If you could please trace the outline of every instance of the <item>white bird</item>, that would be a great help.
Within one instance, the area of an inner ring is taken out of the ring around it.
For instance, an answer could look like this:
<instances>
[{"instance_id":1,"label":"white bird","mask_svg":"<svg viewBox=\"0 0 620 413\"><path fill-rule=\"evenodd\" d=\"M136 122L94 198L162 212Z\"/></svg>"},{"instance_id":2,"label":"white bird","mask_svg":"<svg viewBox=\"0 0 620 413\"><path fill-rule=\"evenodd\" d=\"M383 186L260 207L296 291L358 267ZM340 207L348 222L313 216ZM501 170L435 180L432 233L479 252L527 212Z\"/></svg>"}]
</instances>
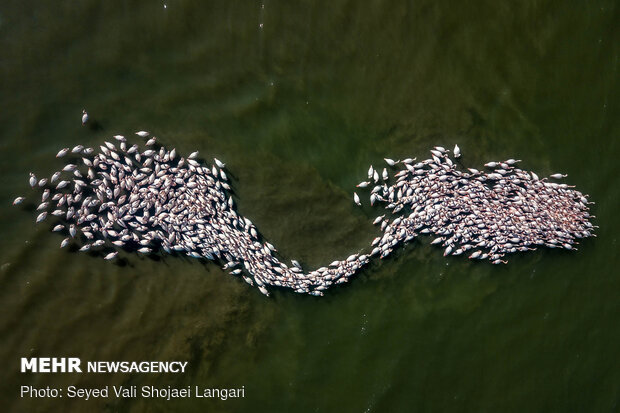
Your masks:
<instances>
[{"instance_id":1,"label":"white bird","mask_svg":"<svg viewBox=\"0 0 620 413\"><path fill-rule=\"evenodd\" d=\"M82 125L85 125L89 118L89 116L87 112L83 108L82 113L82 118L81 116Z\"/></svg>"},{"instance_id":2,"label":"white bird","mask_svg":"<svg viewBox=\"0 0 620 413\"><path fill-rule=\"evenodd\" d=\"M194 159L198 156L199 152L197 151L193 152L188 156L188 159Z\"/></svg>"},{"instance_id":3,"label":"white bird","mask_svg":"<svg viewBox=\"0 0 620 413\"><path fill-rule=\"evenodd\" d=\"M114 135L113 138L121 142L126 142L126 138L122 135Z\"/></svg>"},{"instance_id":4,"label":"white bird","mask_svg":"<svg viewBox=\"0 0 620 413\"><path fill-rule=\"evenodd\" d=\"M392 159L388 158L384 158L384 159L389 166L393 166L398 163L401 161L399 160L400 161L395 161Z\"/></svg>"},{"instance_id":5,"label":"white bird","mask_svg":"<svg viewBox=\"0 0 620 413\"><path fill-rule=\"evenodd\" d=\"M360 198L359 198L358 194L354 192L354 202L359 206L361 206Z\"/></svg>"},{"instance_id":6,"label":"white bird","mask_svg":"<svg viewBox=\"0 0 620 413\"><path fill-rule=\"evenodd\" d=\"M154 137L150 139L144 144L147 146L151 146L155 144L156 140L156 138Z\"/></svg>"},{"instance_id":7,"label":"white bird","mask_svg":"<svg viewBox=\"0 0 620 413\"><path fill-rule=\"evenodd\" d=\"M371 165L368 170L368 177L369 179L373 177L373 174L374 170L372 165Z\"/></svg>"},{"instance_id":8,"label":"white bird","mask_svg":"<svg viewBox=\"0 0 620 413\"><path fill-rule=\"evenodd\" d=\"M468 258L472 259L479 258L482 253L482 252L478 250L471 254Z\"/></svg>"},{"instance_id":9,"label":"white bird","mask_svg":"<svg viewBox=\"0 0 620 413\"><path fill-rule=\"evenodd\" d=\"M371 182L366 181L362 181L364 182L360 182L357 186L356 184L356 187L363 188L367 187L370 183Z\"/></svg>"},{"instance_id":10,"label":"white bird","mask_svg":"<svg viewBox=\"0 0 620 413\"><path fill-rule=\"evenodd\" d=\"M56 157L59 158L64 156L70 149L68 148L63 148L57 153Z\"/></svg>"},{"instance_id":11,"label":"white bird","mask_svg":"<svg viewBox=\"0 0 620 413\"><path fill-rule=\"evenodd\" d=\"M17 205L22 203L23 202L25 198L23 197L18 197L13 201L13 205Z\"/></svg>"},{"instance_id":12,"label":"white bird","mask_svg":"<svg viewBox=\"0 0 620 413\"><path fill-rule=\"evenodd\" d=\"M39 223L43 221L47 216L47 212L42 212L41 215L40 213L36 219L36 223Z\"/></svg>"},{"instance_id":13,"label":"white bird","mask_svg":"<svg viewBox=\"0 0 620 413\"><path fill-rule=\"evenodd\" d=\"M565 174L555 173L557 174L553 174L549 176L552 178L557 179L561 179L568 176Z\"/></svg>"},{"instance_id":14,"label":"white bird","mask_svg":"<svg viewBox=\"0 0 620 413\"><path fill-rule=\"evenodd\" d=\"M30 173L30 175L29 182L30 186L34 188L37 183L37 181L36 176L32 173Z\"/></svg>"},{"instance_id":15,"label":"white bird","mask_svg":"<svg viewBox=\"0 0 620 413\"><path fill-rule=\"evenodd\" d=\"M453 151L455 158L459 158L461 156L461 152L459 147L458 144L456 144Z\"/></svg>"},{"instance_id":16,"label":"white bird","mask_svg":"<svg viewBox=\"0 0 620 413\"><path fill-rule=\"evenodd\" d=\"M389 177L388 173L385 167L382 172L382 177L384 181L387 181Z\"/></svg>"},{"instance_id":17,"label":"white bird","mask_svg":"<svg viewBox=\"0 0 620 413\"><path fill-rule=\"evenodd\" d=\"M225 168L226 164L222 162L216 158L214 158L214 160L216 164L219 168Z\"/></svg>"},{"instance_id":18,"label":"white bird","mask_svg":"<svg viewBox=\"0 0 620 413\"><path fill-rule=\"evenodd\" d=\"M137 135L143 138L144 138L149 136L149 132L145 131L139 131L135 133Z\"/></svg>"},{"instance_id":19,"label":"white bird","mask_svg":"<svg viewBox=\"0 0 620 413\"><path fill-rule=\"evenodd\" d=\"M118 253L119 252L115 251L113 252L112 252L108 254L103 258L106 260L110 260L116 257Z\"/></svg>"},{"instance_id":20,"label":"white bird","mask_svg":"<svg viewBox=\"0 0 620 413\"><path fill-rule=\"evenodd\" d=\"M52 183L55 183L57 181L61 174L60 172L55 172L50 179L51 184Z\"/></svg>"}]
</instances>

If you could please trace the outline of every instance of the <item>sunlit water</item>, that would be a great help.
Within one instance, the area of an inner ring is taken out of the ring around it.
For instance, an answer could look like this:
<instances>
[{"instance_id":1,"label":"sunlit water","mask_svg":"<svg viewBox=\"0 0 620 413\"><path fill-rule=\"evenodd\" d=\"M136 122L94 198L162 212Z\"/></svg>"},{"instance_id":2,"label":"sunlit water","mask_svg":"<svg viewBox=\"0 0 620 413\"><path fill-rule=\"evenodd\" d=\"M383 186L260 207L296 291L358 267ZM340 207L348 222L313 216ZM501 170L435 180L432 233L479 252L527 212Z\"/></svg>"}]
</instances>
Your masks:
<instances>
[{"instance_id":1,"label":"sunlit water","mask_svg":"<svg viewBox=\"0 0 620 413\"><path fill-rule=\"evenodd\" d=\"M614 411L620 401L618 266L619 145L617 5L613 2L557 7L530 2L514 6L466 3L446 6L431 2L403 6L400 2L302 4L289 2L239 5L176 1L118 5L96 2L32 5L13 0L0 5L0 183L0 266L1 401L8 411L92 410L127 411L547 411L551 410ZM430 146L460 144L466 165L477 168L486 160L519 157L525 168L546 175L559 171L594 200L598 237L584 241L577 252L546 250L511 257L509 265L499 267L458 257L446 258L423 237L382 261L376 261L346 286L330 289L323 299L276 290L270 299L211 264L163 255L157 261L127 253L124 267L57 248L61 238L44 226L35 226L32 212L11 207L12 199L26 190L29 171L50 175L59 165L54 154L63 146L98 143L113 134L150 129L168 146L225 160L232 176L240 212L250 218L284 257L297 258L314 269L366 247L379 231L370 224L373 210L354 206L350 194L369 166L389 157L425 156ZM246 386L245 400L120 401L18 400L19 385L92 386L119 384ZM190 372L184 375L21 375L17 367L21 356L76 356L86 360L190 360ZM82 128L81 109L86 107L100 128Z\"/></svg>"}]
</instances>

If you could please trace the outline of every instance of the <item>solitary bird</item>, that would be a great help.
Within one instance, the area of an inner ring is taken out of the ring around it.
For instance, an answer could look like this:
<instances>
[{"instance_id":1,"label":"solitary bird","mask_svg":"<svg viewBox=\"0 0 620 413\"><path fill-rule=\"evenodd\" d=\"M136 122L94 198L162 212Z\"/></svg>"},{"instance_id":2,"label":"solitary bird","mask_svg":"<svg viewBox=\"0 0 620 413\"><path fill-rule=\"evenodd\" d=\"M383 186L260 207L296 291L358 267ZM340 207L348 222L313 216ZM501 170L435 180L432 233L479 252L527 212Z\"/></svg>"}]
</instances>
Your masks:
<instances>
[{"instance_id":1,"label":"solitary bird","mask_svg":"<svg viewBox=\"0 0 620 413\"><path fill-rule=\"evenodd\" d=\"M458 144L456 144L453 151L455 158L459 158L461 156L461 152L459 147Z\"/></svg>"},{"instance_id":2,"label":"solitary bird","mask_svg":"<svg viewBox=\"0 0 620 413\"><path fill-rule=\"evenodd\" d=\"M81 116L82 125L85 125L87 122L89 118L89 116L85 109L83 109L82 112L82 118Z\"/></svg>"},{"instance_id":3,"label":"solitary bird","mask_svg":"<svg viewBox=\"0 0 620 413\"><path fill-rule=\"evenodd\" d=\"M64 148L62 149L57 153L56 157L59 158L64 156L70 149L68 148Z\"/></svg>"},{"instance_id":4,"label":"solitary bird","mask_svg":"<svg viewBox=\"0 0 620 413\"><path fill-rule=\"evenodd\" d=\"M358 194L354 192L354 202L359 206L361 206L360 198L359 198Z\"/></svg>"}]
</instances>

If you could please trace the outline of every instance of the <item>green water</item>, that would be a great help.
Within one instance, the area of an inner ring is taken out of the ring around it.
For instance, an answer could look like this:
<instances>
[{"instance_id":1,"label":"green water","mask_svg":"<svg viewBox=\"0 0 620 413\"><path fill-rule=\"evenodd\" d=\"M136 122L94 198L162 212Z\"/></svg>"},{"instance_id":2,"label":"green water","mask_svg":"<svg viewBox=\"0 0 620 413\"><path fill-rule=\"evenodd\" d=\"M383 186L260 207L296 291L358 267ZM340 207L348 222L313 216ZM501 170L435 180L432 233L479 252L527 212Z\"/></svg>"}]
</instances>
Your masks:
<instances>
[{"instance_id":1,"label":"green water","mask_svg":"<svg viewBox=\"0 0 620 413\"><path fill-rule=\"evenodd\" d=\"M200 1L52 2L11 0L0 3L0 403L3 411L227 412L610 411L620 410L620 278L617 235L619 231L620 115L618 81L618 2L436 2L204 2ZM380 165L383 157L427 156L431 145L461 146L467 166L478 167L486 161L513 157L523 159L522 166L543 175L561 171L594 201L598 237L584 241L577 252L546 250L510 257L508 266L494 266L457 257L446 258L425 239L413 242L386 260L375 262L346 286L330 289L323 299L276 290L270 299L211 264L163 255L158 261L123 253L129 264L123 266L57 248L62 239L45 225L34 226L34 210L10 206L14 196L29 194L28 171L47 176L63 165L54 157L59 148L81 144L97 145L116 133L130 134L142 128L154 132L166 146L225 160L233 180L239 212L250 218L285 258L297 258L308 268L321 266L366 247L379 231L371 225L373 209L355 207L350 195L371 164ZM171 386L246 387L244 400L122 400L20 399L20 385L100 387L113 384ZM188 372L181 375L19 374L19 359L25 357L72 356L88 360L189 360ZM81 108L86 108L100 129L80 127Z\"/></svg>"}]
</instances>

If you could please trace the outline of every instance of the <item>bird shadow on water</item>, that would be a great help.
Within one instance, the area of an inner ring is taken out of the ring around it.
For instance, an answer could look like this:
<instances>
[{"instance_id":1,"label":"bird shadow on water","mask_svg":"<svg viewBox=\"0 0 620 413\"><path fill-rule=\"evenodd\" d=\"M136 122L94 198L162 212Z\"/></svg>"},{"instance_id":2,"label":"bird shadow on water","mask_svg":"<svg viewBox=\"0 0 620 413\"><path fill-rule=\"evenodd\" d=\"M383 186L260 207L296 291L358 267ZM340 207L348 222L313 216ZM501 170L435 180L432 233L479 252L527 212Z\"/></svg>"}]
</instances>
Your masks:
<instances>
[{"instance_id":1,"label":"bird shadow on water","mask_svg":"<svg viewBox=\"0 0 620 413\"><path fill-rule=\"evenodd\" d=\"M103 123L98 120L94 119L89 119L89 120L86 125L87 128L91 131L96 132L100 132L104 130L105 130Z\"/></svg>"}]
</instances>

